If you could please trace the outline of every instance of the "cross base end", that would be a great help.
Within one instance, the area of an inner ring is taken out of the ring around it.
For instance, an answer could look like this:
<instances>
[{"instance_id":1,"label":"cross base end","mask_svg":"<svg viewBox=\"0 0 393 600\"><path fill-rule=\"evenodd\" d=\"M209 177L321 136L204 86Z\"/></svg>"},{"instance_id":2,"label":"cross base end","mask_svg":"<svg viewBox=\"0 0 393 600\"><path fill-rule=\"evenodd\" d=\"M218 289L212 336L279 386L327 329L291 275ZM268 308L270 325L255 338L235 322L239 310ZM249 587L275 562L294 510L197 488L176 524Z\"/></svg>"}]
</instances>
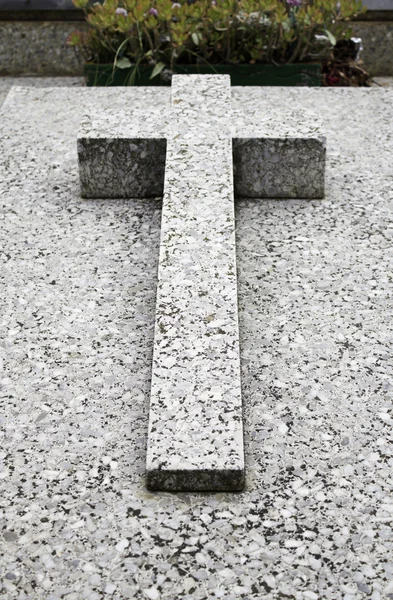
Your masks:
<instances>
[{"instance_id":1,"label":"cross base end","mask_svg":"<svg viewBox=\"0 0 393 600\"><path fill-rule=\"evenodd\" d=\"M160 469L148 470L146 474L146 485L149 490L154 491L183 492L224 492L243 491L245 483L245 470L244 469L216 470L199 469L197 470L164 470Z\"/></svg>"}]
</instances>

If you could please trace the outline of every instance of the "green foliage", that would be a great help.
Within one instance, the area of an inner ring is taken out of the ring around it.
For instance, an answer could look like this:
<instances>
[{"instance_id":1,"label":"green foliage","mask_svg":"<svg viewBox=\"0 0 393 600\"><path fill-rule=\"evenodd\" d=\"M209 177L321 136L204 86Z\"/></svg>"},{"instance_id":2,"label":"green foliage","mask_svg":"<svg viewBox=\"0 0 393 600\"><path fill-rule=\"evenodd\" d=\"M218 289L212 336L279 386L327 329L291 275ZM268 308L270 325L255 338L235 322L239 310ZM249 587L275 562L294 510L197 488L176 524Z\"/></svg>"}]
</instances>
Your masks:
<instances>
[{"instance_id":1,"label":"green foliage","mask_svg":"<svg viewBox=\"0 0 393 600\"><path fill-rule=\"evenodd\" d=\"M82 50L86 61L98 64L109 62L122 69L131 65L151 64L153 78L166 68L173 69L175 64L269 63L289 63L324 59L338 40L348 36L346 21L364 11L361 0L271 0L198 0L191 4L184 0L106 0L101 4L92 4L85 0L73 0L75 6L85 10L88 31L72 33L67 43Z\"/></svg>"}]
</instances>

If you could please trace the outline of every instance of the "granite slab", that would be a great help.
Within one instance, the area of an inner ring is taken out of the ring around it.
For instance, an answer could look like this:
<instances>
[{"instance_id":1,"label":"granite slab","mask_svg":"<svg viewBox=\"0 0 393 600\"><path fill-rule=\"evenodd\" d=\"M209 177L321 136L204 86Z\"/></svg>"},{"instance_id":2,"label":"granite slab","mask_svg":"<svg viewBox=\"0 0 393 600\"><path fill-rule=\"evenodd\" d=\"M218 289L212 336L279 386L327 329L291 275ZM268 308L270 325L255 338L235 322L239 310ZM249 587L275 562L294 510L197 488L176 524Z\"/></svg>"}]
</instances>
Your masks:
<instances>
[{"instance_id":1,"label":"granite slab","mask_svg":"<svg viewBox=\"0 0 393 600\"><path fill-rule=\"evenodd\" d=\"M147 455L147 484L150 489L178 491L218 491L241 490L245 485L238 318L232 154L232 144L229 136L230 78L225 76L175 76L172 82L172 136L168 139L167 148L159 262L156 317ZM217 103L221 109L219 114L216 110Z\"/></svg>"},{"instance_id":2,"label":"granite slab","mask_svg":"<svg viewBox=\"0 0 393 600\"><path fill-rule=\"evenodd\" d=\"M317 112L308 110L286 110L271 108L263 115L258 105L247 109L235 110L232 116L232 124L235 192L237 197L272 198L324 198L324 192L326 137L320 116Z\"/></svg>"},{"instance_id":3,"label":"granite slab","mask_svg":"<svg viewBox=\"0 0 393 600\"><path fill-rule=\"evenodd\" d=\"M10 90L13 86L34 87L42 87L46 88L51 87L71 87L75 86L80 87L84 85L84 79L81 77L33 77L29 76L21 77L14 77L10 76L4 77L0 77L0 108L3 103Z\"/></svg>"},{"instance_id":4,"label":"granite slab","mask_svg":"<svg viewBox=\"0 0 393 600\"><path fill-rule=\"evenodd\" d=\"M237 197L323 198L324 194L326 139L321 118L314 110L277 110L272 106L266 114L262 114L259 107L251 107L246 111L242 109L232 109L230 94L226 106L220 99L219 86L211 86L210 94L215 107L209 119L214 118L215 125L222 136L232 140L234 171L234 192ZM206 128L199 113L203 105L201 97L190 99L190 105L195 107L187 113L187 118L179 121L176 114L176 103L166 111L158 108L118 112L113 110L90 111L83 117L78 135L78 149L81 191L82 196L87 198L152 197L163 194L165 166L166 140L181 135L183 139L195 140L214 132L213 128ZM191 85L186 85L185 96L192 95ZM190 82L194 76L186 76Z\"/></svg>"},{"instance_id":5,"label":"granite slab","mask_svg":"<svg viewBox=\"0 0 393 600\"><path fill-rule=\"evenodd\" d=\"M1 112L0 195L1 213L0 332L0 507L2 595L8 600L34 598L172 600L291 598L298 600L386 600L393 593L392 544L393 384L392 343L393 135L393 89L233 89L234 108L267 112L269 107L319 110L328 135L325 200L237 200L236 207L237 258L246 469L246 490L238 494L149 492L145 486L146 439L162 200L81 200L75 139L81 118L89 108L169 107L171 90L115 90L111 89L14 89Z\"/></svg>"}]
</instances>

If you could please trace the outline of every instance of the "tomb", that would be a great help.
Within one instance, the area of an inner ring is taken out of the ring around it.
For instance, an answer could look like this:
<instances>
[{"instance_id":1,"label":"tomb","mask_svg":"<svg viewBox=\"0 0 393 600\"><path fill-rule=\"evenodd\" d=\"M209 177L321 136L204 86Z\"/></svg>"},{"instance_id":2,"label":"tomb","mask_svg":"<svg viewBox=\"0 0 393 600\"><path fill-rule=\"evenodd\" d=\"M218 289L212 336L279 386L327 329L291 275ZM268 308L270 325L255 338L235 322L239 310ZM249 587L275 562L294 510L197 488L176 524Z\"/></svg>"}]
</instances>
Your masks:
<instances>
[{"instance_id":1,"label":"tomb","mask_svg":"<svg viewBox=\"0 0 393 600\"><path fill-rule=\"evenodd\" d=\"M82 196L87 198L152 197L163 195L163 202L146 471L148 488L157 490L180 491L237 491L243 489L245 472L244 459L237 296L234 196L257 198L322 198L324 193L325 137L317 115L303 111L273 112L262 115L252 111L232 110L230 79L224 75L206 76L173 76L170 109L126 112L98 111L83 118L78 137L78 151Z\"/></svg>"}]
</instances>

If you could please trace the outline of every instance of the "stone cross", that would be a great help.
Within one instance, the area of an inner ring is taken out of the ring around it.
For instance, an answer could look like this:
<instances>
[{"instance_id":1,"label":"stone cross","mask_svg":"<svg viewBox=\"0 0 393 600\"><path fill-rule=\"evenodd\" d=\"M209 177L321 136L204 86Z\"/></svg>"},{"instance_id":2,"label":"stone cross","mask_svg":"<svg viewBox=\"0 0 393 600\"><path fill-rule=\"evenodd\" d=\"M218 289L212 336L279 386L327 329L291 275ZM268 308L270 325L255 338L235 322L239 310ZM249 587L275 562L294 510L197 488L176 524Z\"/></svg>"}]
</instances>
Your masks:
<instances>
[{"instance_id":1,"label":"stone cross","mask_svg":"<svg viewBox=\"0 0 393 600\"><path fill-rule=\"evenodd\" d=\"M84 118L78 138L78 148L82 197L92 198L147 197L163 196L163 201L147 454L147 486L154 490L181 491L234 491L243 489L245 476L242 417L236 264L234 194L245 197L322 198L324 190L325 141L318 118L301 112L261 115L231 110L231 92L229 75L195 76L172 76L171 110L150 110L124 115L104 113Z\"/></svg>"}]
</instances>

